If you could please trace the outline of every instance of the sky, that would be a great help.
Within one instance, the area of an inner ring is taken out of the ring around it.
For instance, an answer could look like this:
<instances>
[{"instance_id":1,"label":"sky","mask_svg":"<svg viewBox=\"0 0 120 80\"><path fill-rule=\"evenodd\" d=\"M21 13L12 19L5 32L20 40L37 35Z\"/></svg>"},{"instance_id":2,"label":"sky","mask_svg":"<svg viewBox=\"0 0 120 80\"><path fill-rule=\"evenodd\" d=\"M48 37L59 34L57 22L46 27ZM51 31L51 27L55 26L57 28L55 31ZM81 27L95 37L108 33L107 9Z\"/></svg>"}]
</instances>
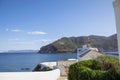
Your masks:
<instances>
[{"instance_id":1,"label":"sky","mask_svg":"<svg viewBox=\"0 0 120 80\"><path fill-rule=\"evenodd\" d=\"M114 11L113 6L112 4L113 0L0 0L0 51L9 50L39 50L41 46L44 46L54 41L63 37L72 37L93 35L108 36L109 36L116 33L116 29Z\"/></svg>"}]
</instances>

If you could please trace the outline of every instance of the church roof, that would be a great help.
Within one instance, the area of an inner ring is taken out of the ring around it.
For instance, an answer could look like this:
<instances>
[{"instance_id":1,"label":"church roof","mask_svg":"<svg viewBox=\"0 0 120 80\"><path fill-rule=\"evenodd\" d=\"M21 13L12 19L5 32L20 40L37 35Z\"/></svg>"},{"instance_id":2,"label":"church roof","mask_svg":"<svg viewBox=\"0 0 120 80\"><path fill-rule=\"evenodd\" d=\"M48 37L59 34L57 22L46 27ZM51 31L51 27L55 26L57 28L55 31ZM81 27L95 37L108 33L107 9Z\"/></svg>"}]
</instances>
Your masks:
<instances>
[{"instance_id":1,"label":"church roof","mask_svg":"<svg viewBox=\"0 0 120 80\"><path fill-rule=\"evenodd\" d=\"M79 56L79 57L87 59L91 59L101 55L103 55L103 54L97 51L93 50L88 50L88 51L80 55Z\"/></svg>"}]
</instances>

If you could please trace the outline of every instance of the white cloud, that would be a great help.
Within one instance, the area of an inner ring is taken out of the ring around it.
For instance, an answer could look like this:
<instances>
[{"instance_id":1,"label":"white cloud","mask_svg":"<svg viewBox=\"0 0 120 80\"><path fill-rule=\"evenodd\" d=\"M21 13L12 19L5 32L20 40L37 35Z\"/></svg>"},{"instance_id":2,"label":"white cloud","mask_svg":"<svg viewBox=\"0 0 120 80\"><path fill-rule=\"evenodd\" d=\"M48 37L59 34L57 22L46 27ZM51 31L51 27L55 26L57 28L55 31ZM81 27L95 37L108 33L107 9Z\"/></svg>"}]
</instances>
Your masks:
<instances>
[{"instance_id":1,"label":"white cloud","mask_svg":"<svg viewBox=\"0 0 120 80\"><path fill-rule=\"evenodd\" d=\"M14 29L10 31L14 32L21 32L23 30L17 29Z\"/></svg>"},{"instance_id":2,"label":"white cloud","mask_svg":"<svg viewBox=\"0 0 120 80\"><path fill-rule=\"evenodd\" d=\"M7 27L6 31L16 32L20 32L24 30L16 29L8 29Z\"/></svg>"},{"instance_id":3,"label":"white cloud","mask_svg":"<svg viewBox=\"0 0 120 80\"><path fill-rule=\"evenodd\" d=\"M48 34L46 32L38 31L34 31L30 32L27 32L27 34L32 35L41 35Z\"/></svg>"}]
</instances>

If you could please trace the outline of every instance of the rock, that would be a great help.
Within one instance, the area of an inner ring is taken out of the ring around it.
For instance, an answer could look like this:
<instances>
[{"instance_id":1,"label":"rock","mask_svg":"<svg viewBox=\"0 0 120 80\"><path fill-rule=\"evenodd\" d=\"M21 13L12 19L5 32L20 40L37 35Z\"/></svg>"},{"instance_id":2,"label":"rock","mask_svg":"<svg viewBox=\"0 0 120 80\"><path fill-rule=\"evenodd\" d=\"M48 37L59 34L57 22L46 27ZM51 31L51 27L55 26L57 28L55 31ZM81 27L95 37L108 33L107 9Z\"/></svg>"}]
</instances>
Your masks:
<instances>
[{"instance_id":1,"label":"rock","mask_svg":"<svg viewBox=\"0 0 120 80\"><path fill-rule=\"evenodd\" d=\"M48 71L53 70L53 69L47 66L42 64L38 64L34 69L33 71Z\"/></svg>"}]
</instances>

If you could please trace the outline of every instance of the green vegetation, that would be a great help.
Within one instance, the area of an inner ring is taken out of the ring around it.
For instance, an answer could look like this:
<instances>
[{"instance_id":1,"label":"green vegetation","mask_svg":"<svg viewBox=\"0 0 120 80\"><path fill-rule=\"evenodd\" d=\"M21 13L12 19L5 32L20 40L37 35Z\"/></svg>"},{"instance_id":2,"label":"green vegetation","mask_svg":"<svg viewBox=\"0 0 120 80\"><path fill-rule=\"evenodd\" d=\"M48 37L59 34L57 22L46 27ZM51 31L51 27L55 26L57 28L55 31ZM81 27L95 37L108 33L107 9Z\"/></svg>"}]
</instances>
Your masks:
<instances>
[{"instance_id":1,"label":"green vegetation","mask_svg":"<svg viewBox=\"0 0 120 80\"><path fill-rule=\"evenodd\" d=\"M41 48L39 52L40 53L62 53L75 52L77 48L82 47L82 45L84 45L86 40L89 38L87 37L89 37L92 43L93 48L94 47L98 47L97 48L102 50L105 51L117 51L117 36L116 34L108 37L100 36L91 35L93 36L88 36L74 37L68 37L70 38L65 37L58 40L52 43L42 47Z\"/></svg>"},{"instance_id":2,"label":"green vegetation","mask_svg":"<svg viewBox=\"0 0 120 80\"><path fill-rule=\"evenodd\" d=\"M109 56L99 56L99 57L93 60L87 60L78 62L70 66L69 70L68 79L71 80L120 80L120 67L119 60L117 58Z\"/></svg>"}]
</instances>

